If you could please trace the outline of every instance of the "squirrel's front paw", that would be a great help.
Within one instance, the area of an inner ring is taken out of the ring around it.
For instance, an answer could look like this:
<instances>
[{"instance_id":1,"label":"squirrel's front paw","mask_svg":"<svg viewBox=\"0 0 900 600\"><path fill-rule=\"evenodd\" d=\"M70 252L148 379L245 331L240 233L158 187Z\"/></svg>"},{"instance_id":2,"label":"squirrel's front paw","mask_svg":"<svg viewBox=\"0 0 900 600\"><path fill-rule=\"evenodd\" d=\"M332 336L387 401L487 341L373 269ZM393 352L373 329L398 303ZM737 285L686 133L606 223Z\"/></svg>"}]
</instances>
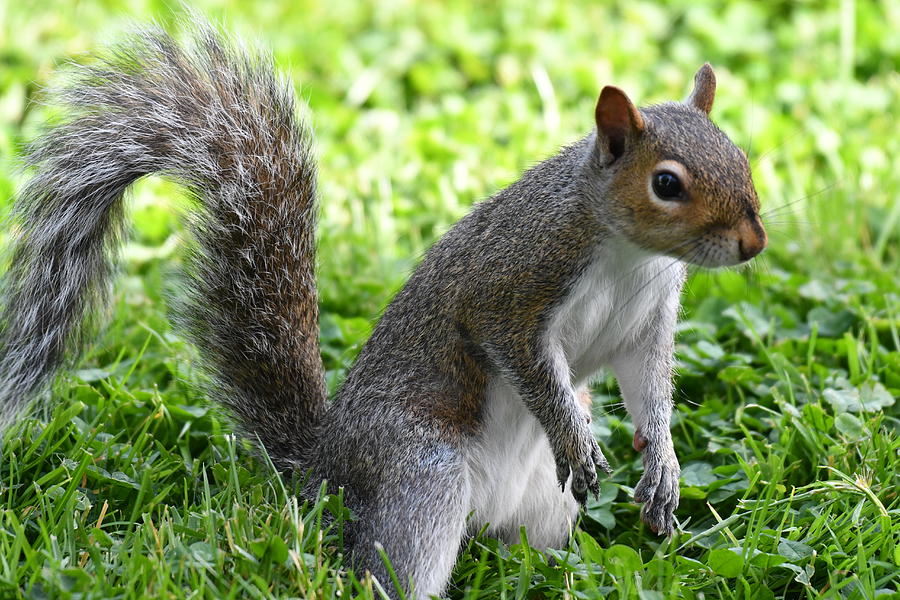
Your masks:
<instances>
[{"instance_id":1,"label":"squirrel's front paw","mask_svg":"<svg viewBox=\"0 0 900 600\"><path fill-rule=\"evenodd\" d=\"M641 517L651 530L660 535L671 535L674 531L674 512L679 502L679 485L680 467L673 450L658 450L653 443L644 449L644 464L645 472L635 489L634 497L637 502L643 502Z\"/></svg>"},{"instance_id":2,"label":"squirrel's front paw","mask_svg":"<svg viewBox=\"0 0 900 600\"><path fill-rule=\"evenodd\" d=\"M558 482L563 490L570 473L572 474L571 490L575 499L581 504L585 506L589 490L596 497L599 493L599 484L597 476L597 468L601 469L607 473L612 473L609 464L592 435L589 428L586 426L579 429L578 434L571 444L554 452Z\"/></svg>"}]
</instances>

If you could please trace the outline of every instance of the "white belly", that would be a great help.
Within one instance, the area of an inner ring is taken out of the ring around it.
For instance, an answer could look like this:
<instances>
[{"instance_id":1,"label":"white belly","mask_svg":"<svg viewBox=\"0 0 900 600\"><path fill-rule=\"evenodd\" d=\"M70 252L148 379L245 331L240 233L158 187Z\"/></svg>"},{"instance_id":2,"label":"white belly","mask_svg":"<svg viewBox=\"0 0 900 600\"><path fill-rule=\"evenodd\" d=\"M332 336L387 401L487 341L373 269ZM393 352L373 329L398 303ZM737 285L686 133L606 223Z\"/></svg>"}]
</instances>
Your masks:
<instances>
[{"instance_id":1,"label":"white belly","mask_svg":"<svg viewBox=\"0 0 900 600\"><path fill-rule=\"evenodd\" d=\"M578 506L568 489L562 491L556 481L554 462L547 437L540 425L510 386L502 381L495 381L489 388L484 408L481 432L466 454L471 495L469 531L473 534L489 523L488 533L508 543L518 543L520 526L526 526L530 545L539 548L560 547L565 544L578 512Z\"/></svg>"},{"instance_id":2,"label":"white belly","mask_svg":"<svg viewBox=\"0 0 900 600\"><path fill-rule=\"evenodd\" d=\"M499 378L490 385L485 401L481 432L468 451L466 459L471 493L469 532L474 533L487 523L489 533L509 543L517 542L521 525L526 525L530 543L538 548L557 547L565 543L578 512L578 506L567 487L564 493L557 484L553 457L544 431L509 384ZM575 387L592 376L620 352L636 343L649 320L659 311L662 304L678 297L685 267L674 259L649 255L629 243L610 240L600 251L551 318L547 332L547 343L562 350Z\"/></svg>"}]
</instances>

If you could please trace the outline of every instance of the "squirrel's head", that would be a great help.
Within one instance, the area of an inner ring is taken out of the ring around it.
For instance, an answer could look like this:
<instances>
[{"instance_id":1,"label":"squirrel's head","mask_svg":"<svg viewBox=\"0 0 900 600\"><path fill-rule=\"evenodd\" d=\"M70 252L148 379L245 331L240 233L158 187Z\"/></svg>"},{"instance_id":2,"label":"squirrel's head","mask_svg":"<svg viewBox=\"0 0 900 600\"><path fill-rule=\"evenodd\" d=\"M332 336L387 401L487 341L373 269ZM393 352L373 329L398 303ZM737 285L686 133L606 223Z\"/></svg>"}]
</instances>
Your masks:
<instances>
[{"instance_id":1,"label":"squirrel's head","mask_svg":"<svg viewBox=\"0 0 900 600\"><path fill-rule=\"evenodd\" d=\"M767 236L760 219L759 204L746 156L709 118L715 94L716 76L708 63L695 74L693 91L685 103L667 103L638 110L622 90L608 85L601 91L595 113L597 131L594 155L601 169L607 171L606 210L614 228L640 247L703 266L714 267L740 264L759 254L767 245Z\"/></svg>"}]
</instances>

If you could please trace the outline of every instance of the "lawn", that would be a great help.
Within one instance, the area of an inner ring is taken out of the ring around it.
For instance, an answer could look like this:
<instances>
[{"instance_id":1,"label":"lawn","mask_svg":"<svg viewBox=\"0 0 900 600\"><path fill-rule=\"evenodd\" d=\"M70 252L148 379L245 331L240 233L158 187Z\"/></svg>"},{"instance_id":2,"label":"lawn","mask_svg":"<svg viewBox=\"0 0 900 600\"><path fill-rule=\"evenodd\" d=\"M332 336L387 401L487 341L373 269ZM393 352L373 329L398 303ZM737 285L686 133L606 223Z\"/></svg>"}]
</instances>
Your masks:
<instances>
[{"instance_id":1,"label":"lawn","mask_svg":"<svg viewBox=\"0 0 900 600\"><path fill-rule=\"evenodd\" d=\"M600 87L613 82L642 105L685 96L695 69L707 59L717 69L719 88L712 117L749 154L771 245L748 269L693 272L687 288L678 340L677 391L673 435L683 470L678 534L660 539L641 525L631 494L643 468L612 376L594 386L596 435L614 470L584 515L569 547L544 555L523 544L508 547L484 536L467 541L446 595L451 598L900 598L900 184L900 6L895 2L697 2L543 3L353 1L256 3L198 2L199 9L271 52L307 104L319 143L321 204L319 256L322 348L331 391L337 387L377 317L427 247L474 203L516 179L521 171L589 130ZM380 598L372 579L348 571L342 555L341 525L350 516L335 495L306 504L231 432L227 417L211 407L201 393L194 351L166 322L166 301L181 258L180 189L158 178L136 185L131 205L134 227L104 326L54 388L51 402L3 436L0 469L0 598ZM132 22L154 19L176 32L177 6L166 1L0 2L0 197L5 207L24 178L13 161L52 113L43 91L70 58L85 62L89 49L116 39Z\"/></svg>"}]
</instances>

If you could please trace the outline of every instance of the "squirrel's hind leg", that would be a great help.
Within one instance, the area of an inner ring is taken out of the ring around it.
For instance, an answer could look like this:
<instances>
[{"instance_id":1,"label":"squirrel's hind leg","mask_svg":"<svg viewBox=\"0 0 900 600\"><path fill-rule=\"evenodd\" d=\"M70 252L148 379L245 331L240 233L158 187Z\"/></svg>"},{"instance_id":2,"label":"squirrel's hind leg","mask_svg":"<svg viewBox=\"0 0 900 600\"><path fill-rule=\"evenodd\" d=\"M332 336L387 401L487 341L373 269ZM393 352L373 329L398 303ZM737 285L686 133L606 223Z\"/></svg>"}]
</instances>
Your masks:
<instances>
[{"instance_id":1,"label":"squirrel's hind leg","mask_svg":"<svg viewBox=\"0 0 900 600\"><path fill-rule=\"evenodd\" d=\"M408 598L423 599L442 594L449 579L465 534L469 497L469 483L461 461L442 452L440 457L430 456L431 460L422 460L418 469L412 472L398 464L394 476L404 479L403 486L383 486L373 503L353 508L360 519L348 529L353 555L353 563L360 576L367 569L374 575L391 597L397 596L392 580L378 551L378 544L383 548Z\"/></svg>"}]
</instances>

